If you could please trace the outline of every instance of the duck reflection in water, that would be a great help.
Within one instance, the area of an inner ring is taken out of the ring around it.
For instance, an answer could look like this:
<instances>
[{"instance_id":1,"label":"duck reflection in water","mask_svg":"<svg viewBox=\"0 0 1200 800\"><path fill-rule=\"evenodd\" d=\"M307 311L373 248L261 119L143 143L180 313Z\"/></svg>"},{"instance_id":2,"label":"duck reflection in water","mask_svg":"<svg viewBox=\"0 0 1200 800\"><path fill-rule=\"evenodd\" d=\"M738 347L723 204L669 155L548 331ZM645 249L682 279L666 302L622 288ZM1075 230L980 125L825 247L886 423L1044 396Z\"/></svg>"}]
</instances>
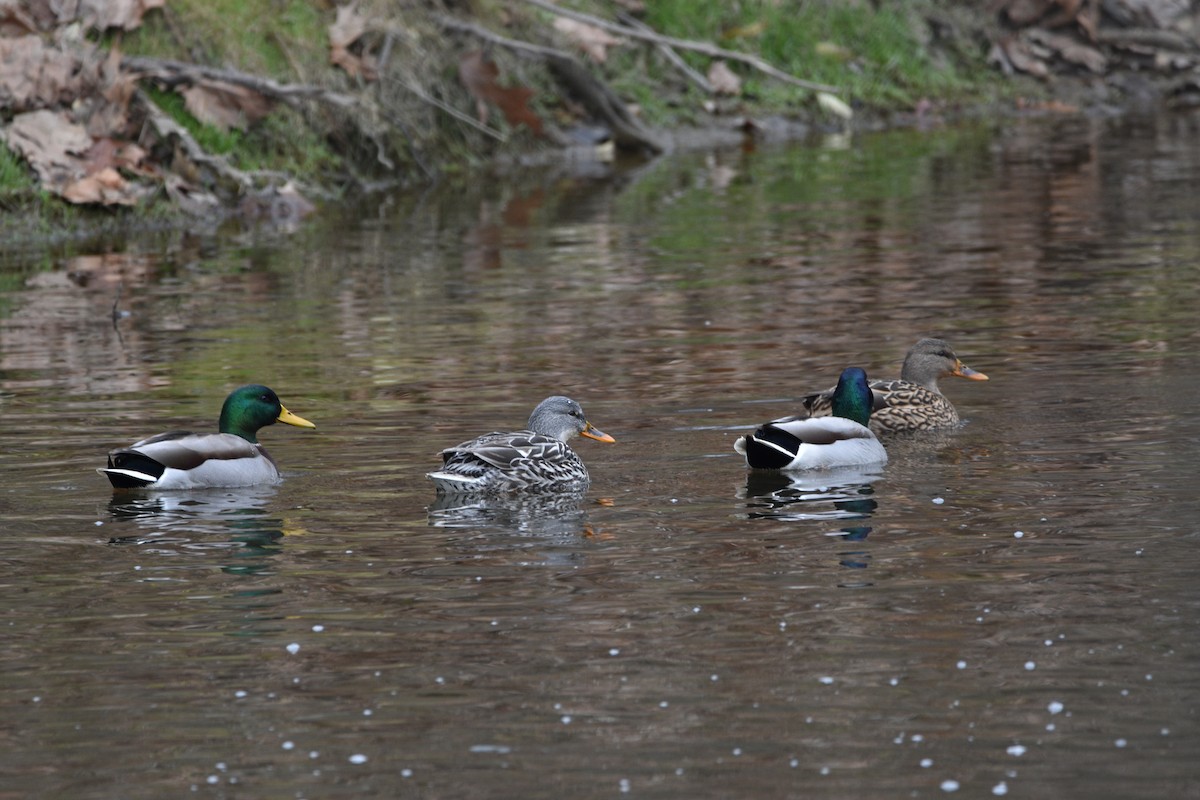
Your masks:
<instances>
[{"instance_id":1,"label":"duck reflection in water","mask_svg":"<svg viewBox=\"0 0 1200 800\"><path fill-rule=\"evenodd\" d=\"M147 546L147 551L173 555L229 549L240 560L276 554L280 549L280 542L286 533L284 520L270 513L267 507L277 491L277 486L268 485L241 489L169 491L138 493L121 492L114 494L108 505L112 523L120 531L134 531L111 536L108 543ZM223 567L227 572L256 572L264 567L247 563Z\"/></svg>"},{"instance_id":2,"label":"duck reflection in water","mask_svg":"<svg viewBox=\"0 0 1200 800\"><path fill-rule=\"evenodd\" d=\"M516 555L522 564L538 564L546 566L578 566L590 550L580 545L586 540L601 540L609 537L593 529L585 508L586 490L492 496L442 495L429 508L429 525L471 532L468 538L458 544L476 555L485 552L510 558Z\"/></svg>"},{"instance_id":3,"label":"duck reflection in water","mask_svg":"<svg viewBox=\"0 0 1200 800\"><path fill-rule=\"evenodd\" d=\"M572 538L589 533L587 512L583 508L587 490L582 489L575 491L565 491L500 495L439 495L429 509L429 524L436 527L459 528L490 528L505 532L549 538Z\"/></svg>"},{"instance_id":4,"label":"duck reflection in water","mask_svg":"<svg viewBox=\"0 0 1200 800\"><path fill-rule=\"evenodd\" d=\"M738 495L746 499L746 519L809 520L868 520L878 507L870 484L880 477L882 473L853 469L798 474L750 472L744 492ZM864 542L874 529L867 525L849 525L824 535L850 543ZM840 565L849 569L866 569L869 565L870 554L867 550L857 549L838 553Z\"/></svg>"},{"instance_id":5,"label":"duck reflection in water","mask_svg":"<svg viewBox=\"0 0 1200 800\"><path fill-rule=\"evenodd\" d=\"M871 517L877 506L870 484L882 477L880 469L844 468L840 469L793 473L756 471L748 473L746 487L738 492L738 496L746 500L744 518L751 519L765 518L787 520L857 519Z\"/></svg>"}]
</instances>

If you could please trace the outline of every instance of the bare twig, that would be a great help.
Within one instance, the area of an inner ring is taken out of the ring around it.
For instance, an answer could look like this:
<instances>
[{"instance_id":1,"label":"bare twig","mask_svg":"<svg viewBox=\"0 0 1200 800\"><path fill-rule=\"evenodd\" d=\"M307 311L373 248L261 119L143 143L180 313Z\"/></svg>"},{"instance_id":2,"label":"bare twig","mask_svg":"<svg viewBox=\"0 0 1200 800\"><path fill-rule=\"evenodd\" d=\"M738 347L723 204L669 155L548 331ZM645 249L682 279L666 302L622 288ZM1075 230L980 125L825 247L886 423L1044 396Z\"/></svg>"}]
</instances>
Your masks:
<instances>
[{"instance_id":1,"label":"bare twig","mask_svg":"<svg viewBox=\"0 0 1200 800\"><path fill-rule=\"evenodd\" d=\"M300 62L296 59L288 42L277 31L270 31L268 36L280 50L294 73L301 81L306 80L305 70Z\"/></svg>"},{"instance_id":2,"label":"bare twig","mask_svg":"<svg viewBox=\"0 0 1200 800\"><path fill-rule=\"evenodd\" d=\"M499 141L504 141L505 137L503 133L482 123L468 115L428 95L415 86L405 82L397 83L420 99L460 121Z\"/></svg>"},{"instance_id":3,"label":"bare twig","mask_svg":"<svg viewBox=\"0 0 1200 800\"><path fill-rule=\"evenodd\" d=\"M469 33L486 41L503 46L523 54L544 58L563 56L567 54L557 49L510 38L497 34L484 27L446 15L437 15L436 19L443 27L453 30Z\"/></svg>"},{"instance_id":4,"label":"bare twig","mask_svg":"<svg viewBox=\"0 0 1200 800\"><path fill-rule=\"evenodd\" d=\"M113 303L111 310L111 317L114 328L116 328L118 321L123 317L128 315L120 310L120 303L124 285L121 281L117 286Z\"/></svg>"},{"instance_id":5,"label":"bare twig","mask_svg":"<svg viewBox=\"0 0 1200 800\"><path fill-rule=\"evenodd\" d=\"M223 82L245 87L295 107L301 100L312 100L343 108L356 107L361 101L354 96L327 90L316 86L304 84L281 84L273 80L234 70L216 68L165 59L145 57L126 57L121 60L123 68L172 84L200 79Z\"/></svg>"},{"instance_id":6,"label":"bare twig","mask_svg":"<svg viewBox=\"0 0 1200 800\"><path fill-rule=\"evenodd\" d=\"M641 30L605 20L594 16L562 8L545 0L523 0L527 3L551 13L588 24L635 39L699 53L713 57L744 63L776 79L810 90L836 94L839 90L834 87L800 79L774 67L762 59L748 54L724 49L707 42L679 39Z\"/></svg>"},{"instance_id":7,"label":"bare twig","mask_svg":"<svg viewBox=\"0 0 1200 800\"><path fill-rule=\"evenodd\" d=\"M223 157L209 154L194 138L189 131L160 109L144 91L137 91L137 98L146 110L148 122L163 139L176 138L184 154L190 160L196 164L210 169L218 175L236 184L243 190L250 188L253 184L253 177L229 164Z\"/></svg>"},{"instance_id":8,"label":"bare twig","mask_svg":"<svg viewBox=\"0 0 1200 800\"><path fill-rule=\"evenodd\" d=\"M407 123L399 118L387 113L387 105L381 102L380 107L385 118L399 130L407 142L409 151L414 161L428 180L432 181L436 180L436 176L427 164L415 139ZM395 33L389 30L385 34L384 43L379 56L377 69L380 77L379 87L383 87L388 75L387 69L395 38ZM391 161L381 152L376 157L382 163Z\"/></svg>"},{"instance_id":9,"label":"bare twig","mask_svg":"<svg viewBox=\"0 0 1200 800\"><path fill-rule=\"evenodd\" d=\"M672 47L666 44L659 44L658 48L664 57L670 62L686 77L692 81L703 91L707 94L714 94L714 88L707 78L691 67L675 51ZM632 28L653 33L653 29L649 26L623 11L618 13L618 19L624 24Z\"/></svg>"}]
</instances>

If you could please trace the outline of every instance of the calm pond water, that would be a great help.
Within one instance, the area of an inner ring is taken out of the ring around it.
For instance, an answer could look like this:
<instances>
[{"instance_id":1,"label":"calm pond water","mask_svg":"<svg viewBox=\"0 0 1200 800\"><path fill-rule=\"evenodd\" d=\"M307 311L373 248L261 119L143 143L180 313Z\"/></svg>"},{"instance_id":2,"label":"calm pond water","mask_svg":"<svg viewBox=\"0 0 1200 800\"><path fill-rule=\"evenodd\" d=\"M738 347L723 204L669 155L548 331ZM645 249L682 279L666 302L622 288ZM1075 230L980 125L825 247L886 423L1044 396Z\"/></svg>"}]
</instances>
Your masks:
<instances>
[{"instance_id":1,"label":"calm pond water","mask_svg":"<svg viewBox=\"0 0 1200 800\"><path fill-rule=\"evenodd\" d=\"M4 639L0 654L0 798L728 797L1200 797L1200 692L1200 421L1199 116L1050 119L876 135L805 146L681 155L626 170L533 174L364 204L290 232L167 233L0 255L0 511ZM966 422L952 432L887 440L892 461L879 473L781 480L746 475L730 444L748 426L790 412L798 395L830 385L848 363L890 377L912 342L942 334L990 383L942 382ZM228 389L263 381L318 429L268 428L262 437L287 474L282 485L248 491L115 495L95 471L109 449L163 429L212 426ZM520 427L537 400L571 394L618 444L579 443L594 480L587 495L464 507L437 503L425 477L440 448L491 429Z\"/></svg>"}]
</instances>

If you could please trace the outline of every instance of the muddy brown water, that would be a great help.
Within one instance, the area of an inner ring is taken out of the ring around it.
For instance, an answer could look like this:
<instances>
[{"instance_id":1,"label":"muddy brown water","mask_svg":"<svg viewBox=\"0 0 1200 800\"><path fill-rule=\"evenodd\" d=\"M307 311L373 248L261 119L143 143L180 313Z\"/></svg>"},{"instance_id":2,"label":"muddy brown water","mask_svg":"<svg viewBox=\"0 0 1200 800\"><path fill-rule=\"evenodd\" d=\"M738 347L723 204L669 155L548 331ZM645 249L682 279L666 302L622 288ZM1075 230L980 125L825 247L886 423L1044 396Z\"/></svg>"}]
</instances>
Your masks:
<instances>
[{"instance_id":1,"label":"muddy brown water","mask_svg":"<svg viewBox=\"0 0 1200 800\"><path fill-rule=\"evenodd\" d=\"M1154 118L1050 119L876 135L800 146L679 155L637 168L528 175L480 188L371 202L282 233L165 234L49 252L12 250L0 257L0 540L3 643L0 647L0 797L233 797L1183 797L1200 795L1199 481L1200 262L1198 116ZM924 334L942 334L989 383L942 382L966 422L954 431L886 440L892 461L879 472L782 480L747 474L730 445L747 426L790 412L799 394L830 385L847 364L893 376L907 347ZM240 491L115 495L94 471L108 449L168 427L211 427L225 392L246 381L267 382L318 430L271 427L261 436L287 474L280 486ZM587 494L472 505L438 504L425 478L440 448L489 429L519 427L538 399L571 394L618 444L579 443L594 480Z\"/></svg>"}]
</instances>

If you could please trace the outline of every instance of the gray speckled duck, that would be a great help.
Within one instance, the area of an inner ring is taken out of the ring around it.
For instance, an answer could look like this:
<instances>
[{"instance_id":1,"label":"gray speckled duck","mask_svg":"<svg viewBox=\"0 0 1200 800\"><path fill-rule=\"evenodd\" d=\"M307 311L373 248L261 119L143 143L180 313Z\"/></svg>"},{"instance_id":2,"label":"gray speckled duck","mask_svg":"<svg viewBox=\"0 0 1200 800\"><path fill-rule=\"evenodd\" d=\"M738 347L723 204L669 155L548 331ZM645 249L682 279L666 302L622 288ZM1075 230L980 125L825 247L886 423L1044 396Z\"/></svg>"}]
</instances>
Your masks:
<instances>
[{"instance_id":1,"label":"gray speckled duck","mask_svg":"<svg viewBox=\"0 0 1200 800\"><path fill-rule=\"evenodd\" d=\"M443 450L441 454L444 462L441 470L427 474L440 494L496 494L510 492L555 490L585 486L589 483L588 471L580 458L566 442L579 435L603 442L615 442L614 438L597 429L588 422L579 403L564 396L552 396L542 401L529 417L527 429L508 433L494 432Z\"/></svg>"}]
</instances>

